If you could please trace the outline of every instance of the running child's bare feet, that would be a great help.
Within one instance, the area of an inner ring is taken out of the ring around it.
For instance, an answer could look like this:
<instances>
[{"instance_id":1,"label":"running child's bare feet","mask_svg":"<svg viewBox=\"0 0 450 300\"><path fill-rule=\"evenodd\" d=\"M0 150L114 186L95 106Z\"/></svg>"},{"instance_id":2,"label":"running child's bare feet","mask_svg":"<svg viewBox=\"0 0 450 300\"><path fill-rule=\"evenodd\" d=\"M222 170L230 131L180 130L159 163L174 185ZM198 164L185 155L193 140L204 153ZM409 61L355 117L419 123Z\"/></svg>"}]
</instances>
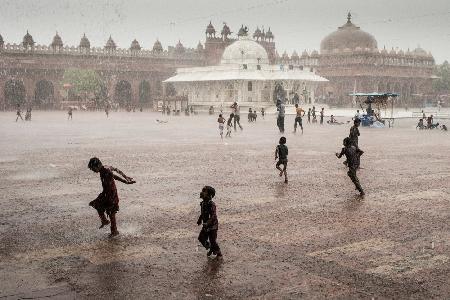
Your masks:
<instances>
[{"instance_id":1,"label":"running child's bare feet","mask_svg":"<svg viewBox=\"0 0 450 300\"><path fill-rule=\"evenodd\" d=\"M109 220L105 220L105 222L104 220L99 228L100 229L109 224L110 224L110 221Z\"/></svg>"},{"instance_id":2,"label":"running child's bare feet","mask_svg":"<svg viewBox=\"0 0 450 300\"><path fill-rule=\"evenodd\" d=\"M112 232L110 233L109 237L113 237L119 235L119 232L117 231Z\"/></svg>"}]
</instances>

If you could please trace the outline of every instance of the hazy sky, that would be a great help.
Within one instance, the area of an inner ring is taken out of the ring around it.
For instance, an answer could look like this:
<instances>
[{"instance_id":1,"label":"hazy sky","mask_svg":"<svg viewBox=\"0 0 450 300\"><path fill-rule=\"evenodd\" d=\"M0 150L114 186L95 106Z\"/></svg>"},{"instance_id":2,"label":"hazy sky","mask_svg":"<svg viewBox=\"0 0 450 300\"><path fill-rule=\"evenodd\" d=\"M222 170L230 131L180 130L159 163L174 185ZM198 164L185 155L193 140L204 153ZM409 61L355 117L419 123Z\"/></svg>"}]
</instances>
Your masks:
<instances>
[{"instance_id":1,"label":"hazy sky","mask_svg":"<svg viewBox=\"0 0 450 300\"><path fill-rule=\"evenodd\" d=\"M199 40L205 41L205 29L210 20L219 32L226 21L235 34L242 24L247 25L252 33L257 25L272 28L279 53L287 50L290 55L295 48L300 54L303 50L319 49L321 39L346 21L346 15L348 11L352 12L354 22L364 30L374 35L378 42L378 47L413 49L419 45L427 51L431 51L438 63L450 59L450 0L316 0L311 1L291 0L125 0L0 0L0 32L6 43L20 43L27 29L38 44L50 44L55 32L59 32L65 44L78 45L84 31L93 46L103 47L110 34L119 47L128 48L135 37L144 48L151 48L158 37L165 48L169 45L175 45L179 38L185 46L195 47Z\"/></svg>"}]
</instances>

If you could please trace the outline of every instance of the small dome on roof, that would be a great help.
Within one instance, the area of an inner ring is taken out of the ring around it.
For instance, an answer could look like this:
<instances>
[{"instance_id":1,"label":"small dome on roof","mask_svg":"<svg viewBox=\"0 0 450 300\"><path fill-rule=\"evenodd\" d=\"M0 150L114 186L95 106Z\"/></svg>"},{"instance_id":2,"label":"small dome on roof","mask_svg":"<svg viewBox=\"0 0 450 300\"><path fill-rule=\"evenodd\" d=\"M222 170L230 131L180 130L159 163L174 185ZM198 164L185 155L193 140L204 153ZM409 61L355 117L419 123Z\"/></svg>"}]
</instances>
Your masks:
<instances>
[{"instance_id":1,"label":"small dome on roof","mask_svg":"<svg viewBox=\"0 0 450 300\"><path fill-rule=\"evenodd\" d=\"M163 48L161 42L157 39L154 44L152 50L155 52L163 52Z\"/></svg>"},{"instance_id":2,"label":"small dome on roof","mask_svg":"<svg viewBox=\"0 0 450 300\"><path fill-rule=\"evenodd\" d=\"M308 58L309 56L308 52L305 50L302 52L301 58Z\"/></svg>"},{"instance_id":3,"label":"small dome on roof","mask_svg":"<svg viewBox=\"0 0 450 300\"><path fill-rule=\"evenodd\" d=\"M201 42L199 41L198 45L197 46L197 50L198 52L202 52L204 49L204 48Z\"/></svg>"},{"instance_id":4,"label":"small dome on roof","mask_svg":"<svg viewBox=\"0 0 450 300\"><path fill-rule=\"evenodd\" d=\"M269 26L269 29L265 35L266 38L269 39L274 39L274 36Z\"/></svg>"},{"instance_id":5,"label":"small dome on roof","mask_svg":"<svg viewBox=\"0 0 450 300\"><path fill-rule=\"evenodd\" d=\"M262 33L260 29L258 28L260 27L257 27L253 35L253 38L257 38L257 39L261 37L261 33Z\"/></svg>"},{"instance_id":6,"label":"small dome on roof","mask_svg":"<svg viewBox=\"0 0 450 300\"><path fill-rule=\"evenodd\" d=\"M294 50L291 56L291 59L294 60L299 60L299 56L297 52Z\"/></svg>"},{"instance_id":7,"label":"small dome on roof","mask_svg":"<svg viewBox=\"0 0 450 300\"><path fill-rule=\"evenodd\" d=\"M30 46L34 46L35 43L32 36L29 33L27 29L27 32L25 36L23 38L23 46L26 47Z\"/></svg>"},{"instance_id":8,"label":"small dome on roof","mask_svg":"<svg viewBox=\"0 0 450 300\"><path fill-rule=\"evenodd\" d=\"M285 50L284 53L282 55L281 59L284 61L288 61L289 60L289 56Z\"/></svg>"},{"instance_id":9,"label":"small dome on roof","mask_svg":"<svg viewBox=\"0 0 450 300\"><path fill-rule=\"evenodd\" d=\"M357 47L366 48L370 48L372 49L377 47L377 42L375 38L370 34L361 30L351 22L351 14L349 13L347 18L347 22L337 30L333 32L324 38L321 43L321 51L332 51L335 49L342 49L347 48L354 49Z\"/></svg>"},{"instance_id":10,"label":"small dome on roof","mask_svg":"<svg viewBox=\"0 0 450 300\"><path fill-rule=\"evenodd\" d=\"M417 48L413 50L413 54L416 56L421 56L423 57L428 56L427 52L419 46Z\"/></svg>"},{"instance_id":11,"label":"small dome on roof","mask_svg":"<svg viewBox=\"0 0 450 300\"><path fill-rule=\"evenodd\" d=\"M234 42L230 45L226 47L223 53L222 57L221 64L268 64L269 62L268 55L265 49L257 42L247 37L246 39L245 37L241 39Z\"/></svg>"},{"instance_id":12,"label":"small dome on roof","mask_svg":"<svg viewBox=\"0 0 450 300\"><path fill-rule=\"evenodd\" d=\"M175 47L175 53L180 54L181 54L185 52L185 49L183 45L180 40L179 40Z\"/></svg>"},{"instance_id":13,"label":"small dome on roof","mask_svg":"<svg viewBox=\"0 0 450 300\"><path fill-rule=\"evenodd\" d=\"M397 54L400 56L404 56L404 51L400 49Z\"/></svg>"},{"instance_id":14,"label":"small dome on roof","mask_svg":"<svg viewBox=\"0 0 450 300\"><path fill-rule=\"evenodd\" d=\"M111 36L111 34L104 48L107 49L116 49L116 45Z\"/></svg>"},{"instance_id":15,"label":"small dome on roof","mask_svg":"<svg viewBox=\"0 0 450 300\"><path fill-rule=\"evenodd\" d=\"M381 51L381 54L388 54L388 52L385 47L385 45Z\"/></svg>"},{"instance_id":16,"label":"small dome on roof","mask_svg":"<svg viewBox=\"0 0 450 300\"><path fill-rule=\"evenodd\" d=\"M237 35L239 36L237 37L244 37L248 35L248 28L242 24L240 29L239 30Z\"/></svg>"},{"instance_id":17,"label":"small dome on roof","mask_svg":"<svg viewBox=\"0 0 450 300\"><path fill-rule=\"evenodd\" d=\"M90 48L90 43L88 39L84 33L83 36L80 41L79 47L82 48Z\"/></svg>"},{"instance_id":18,"label":"small dome on roof","mask_svg":"<svg viewBox=\"0 0 450 300\"><path fill-rule=\"evenodd\" d=\"M139 43L136 39L134 39L131 44L130 49L131 50L137 50L137 51L141 50L141 47Z\"/></svg>"},{"instance_id":19,"label":"small dome on roof","mask_svg":"<svg viewBox=\"0 0 450 300\"><path fill-rule=\"evenodd\" d=\"M266 38L266 34L264 29L263 27L262 33L261 31L260 38L263 40L267 39Z\"/></svg>"},{"instance_id":20,"label":"small dome on roof","mask_svg":"<svg viewBox=\"0 0 450 300\"><path fill-rule=\"evenodd\" d=\"M52 47L63 47L63 43L61 38L58 33L57 31L56 33L51 44Z\"/></svg>"},{"instance_id":21,"label":"small dome on roof","mask_svg":"<svg viewBox=\"0 0 450 300\"><path fill-rule=\"evenodd\" d=\"M215 34L216 31L215 30L214 25L213 27L211 20L207 27L205 33L208 34L212 35Z\"/></svg>"},{"instance_id":22,"label":"small dome on roof","mask_svg":"<svg viewBox=\"0 0 450 300\"><path fill-rule=\"evenodd\" d=\"M313 50L311 54L311 57L314 58L318 58L319 56L319 54L317 50Z\"/></svg>"},{"instance_id":23,"label":"small dome on roof","mask_svg":"<svg viewBox=\"0 0 450 300\"><path fill-rule=\"evenodd\" d=\"M222 29L221 34L223 36L227 36L231 34L231 30L230 29L226 23L224 23L224 25Z\"/></svg>"},{"instance_id":24,"label":"small dome on roof","mask_svg":"<svg viewBox=\"0 0 450 300\"><path fill-rule=\"evenodd\" d=\"M407 56L412 56L413 55L409 48L408 48L406 53L404 54Z\"/></svg>"},{"instance_id":25,"label":"small dome on roof","mask_svg":"<svg viewBox=\"0 0 450 300\"><path fill-rule=\"evenodd\" d=\"M392 47L391 51L388 53L391 55L396 55L397 54L393 47Z\"/></svg>"}]
</instances>

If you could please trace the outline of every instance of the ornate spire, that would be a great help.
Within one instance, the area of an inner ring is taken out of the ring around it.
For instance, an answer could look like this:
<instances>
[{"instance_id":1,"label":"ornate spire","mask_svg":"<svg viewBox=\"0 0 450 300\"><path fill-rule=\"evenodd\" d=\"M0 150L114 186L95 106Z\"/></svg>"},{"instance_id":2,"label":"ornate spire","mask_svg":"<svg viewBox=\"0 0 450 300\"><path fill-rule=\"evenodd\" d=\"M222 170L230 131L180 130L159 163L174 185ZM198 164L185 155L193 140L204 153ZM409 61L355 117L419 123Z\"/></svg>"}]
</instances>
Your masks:
<instances>
[{"instance_id":1,"label":"ornate spire","mask_svg":"<svg viewBox=\"0 0 450 300\"><path fill-rule=\"evenodd\" d=\"M111 34L105 46L105 49L110 49L114 50L116 49L116 45L111 36Z\"/></svg>"},{"instance_id":2,"label":"ornate spire","mask_svg":"<svg viewBox=\"0 0 450 300\"><path fill-rule=\"evenodd\" d=\"M51 44L51 47L55 49L57 47L61 48L62 46L63 48L63 43L61 38L58 33L57 31L56 33Z\"/></svg>"},{"instance_id":3,"label":"ornate spire","mask_svg":"<svg viewBox=\"0 0 450 300\"><path fill-rule=\"evenodd\" d=\"M134 39L131 44L130 49L131 50L137 51L141 50L141 47L139 43L136 39Z\"/></svg>"},{"instance_id":4,"label":"ornate spire","mask_svg":"<svg viewBox=\"0 0 450 300\"><path fill-rule=\"evenodd\" d=\"M216 33L214 26L213 27L211 20L207 27L205 32L208 38L209 36L210 38L215 37L215 31Z\"/></svg>"},{"instance_id":5,"label":"ornate spire","mask_svg":"<svg viewBox=\"0 0 450 300\"><path fill-rule=\"evenodd\" d=\"M27 32L23 39L23 45L25 48L32 47L33 47L35 43L32 36L29 33L27 29Z\"/></svg>"},{"instance_id":6,"label":"ornate spire","mask_svg":"<svg viewBox=\"0 0 450 300\"><path fill-rule=\"evenodd\" d=\"M90 47L90 43L88 39L85 34L84 32L83 36L80 41L79 47L81 48L85 48L89 49Z\"/></svg>"},{"instance_id":7,"label":"ornate spire","mask_svg":"<svg viewBox=\"0 0 450 300\"><path fill-rule=\"evenodd\" d=\"M352 17L351 12L348 12L347 19L347 23L351 23L351 19Z\"/></svg>"},{"instance_id":8,"label":"ornate spire","mask_svg":"<svg viewBox=\"0 0 450 300\"><path fill-rule=\"evenodd\" d=\"M160 43L159 39L157 39L154 44L152 49L154 53L155 52L158 53L163 52L163 48L161 42Z\"/></svg>"}]
</instances>

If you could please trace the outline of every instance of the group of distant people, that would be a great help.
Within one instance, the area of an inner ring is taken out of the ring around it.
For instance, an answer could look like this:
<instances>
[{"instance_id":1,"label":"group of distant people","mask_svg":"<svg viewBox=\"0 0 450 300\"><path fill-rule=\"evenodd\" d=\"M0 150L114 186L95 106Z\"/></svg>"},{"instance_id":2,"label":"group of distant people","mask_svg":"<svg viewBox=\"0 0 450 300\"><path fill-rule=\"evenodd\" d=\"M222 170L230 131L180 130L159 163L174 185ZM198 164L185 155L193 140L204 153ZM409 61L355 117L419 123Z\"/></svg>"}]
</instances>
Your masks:
<instances>
[{"instance_id":1,"label":"group of distant people","mask_svg":"<svg viewBox=\"0 0 450 300\"><path fill-rule=\"evenodd\" d=\"M416 126L416 129L422 130L427 129L435 129L439 127L439 123L434 123L434 119L433 115L426 117L425 113L422 109L422 118L421 118ZM440 126L441 130L446 131L448 130L446 125L442 125ZM426 124L425 125L424 120L426 120Z\"/></svg>"}]
</instances>

